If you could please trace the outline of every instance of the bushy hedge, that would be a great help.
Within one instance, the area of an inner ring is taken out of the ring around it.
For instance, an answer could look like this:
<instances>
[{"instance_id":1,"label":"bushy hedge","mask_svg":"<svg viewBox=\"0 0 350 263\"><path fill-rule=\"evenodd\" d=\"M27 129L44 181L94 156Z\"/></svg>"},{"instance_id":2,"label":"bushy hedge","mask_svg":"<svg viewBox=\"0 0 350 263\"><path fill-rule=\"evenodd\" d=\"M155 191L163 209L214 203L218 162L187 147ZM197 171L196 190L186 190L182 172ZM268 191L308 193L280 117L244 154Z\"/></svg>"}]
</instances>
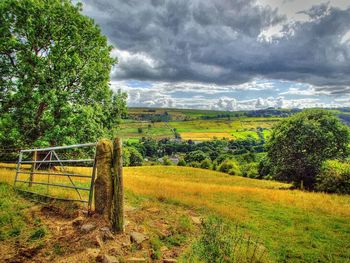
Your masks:
<instances>
[{"instance_id":1,"label":"bushy hedge","mask_svg":"<svg viewBox=\"0 0 350 263\"><path fill-rule=\"evenodd\" d=\"M316 178L316 190L321 191L332 193L346 194L350 194L350 163L346 163L335 160L330 160L323 163L320 174Z\"/></svg>"},{"instance_id":2,"label":"bushy hedge","mask_svg":"<svg viewBox=\"0 0 350 263\"><path fill-rule=\"evenodd\" d=\"M205 169L210 169L211 167L211 160L207 158L203 160L200 165L200 168Z\"/></svg>"},{"instance_id":3,"label":"bushy hedge","mask_svg":"<svg viewBox=\"0 0 350 263\"><path fill-rule=\"evenodd\" d=\"M143 161L143 157L142 155L136 148L132 147L125 147L123 150L123 165L126 166L142 166Z\"/></svg>"},{"instance_id":4,"label":"bushy hedge","mask_svg":"<svg viewBox=\"0 0 350 263\"><path fill-rule=\"evenodd\" d=\"M259 178L258 165L258 163L256 163L252 162L241 166L241 170L242 176L250 178Z\"/></svg>"},{"instance_id":5,"label":"bushy hedge","mask_svg":"<svg viewBox=\"0 0 350 263\"><path fill-rule=\"evenodd\" d=\"M230 160L226 160L218 167L219 171L230 174L231 175L241 175L241 173L239 165L236 161Z\"/></svg>"}]
</instances>

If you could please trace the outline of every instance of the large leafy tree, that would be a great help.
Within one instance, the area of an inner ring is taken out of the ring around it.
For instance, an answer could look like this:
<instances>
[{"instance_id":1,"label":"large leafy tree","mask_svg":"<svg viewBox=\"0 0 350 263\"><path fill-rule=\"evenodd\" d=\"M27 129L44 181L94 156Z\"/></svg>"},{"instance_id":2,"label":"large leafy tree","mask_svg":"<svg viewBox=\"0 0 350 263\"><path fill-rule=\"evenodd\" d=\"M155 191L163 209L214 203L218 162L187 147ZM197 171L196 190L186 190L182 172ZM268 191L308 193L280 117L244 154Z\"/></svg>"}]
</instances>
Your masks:
<instances>
[{"instance_id":1,"label":"large leafy tree","mask_svg":"<svg viewBox=\"0 0 350 263\"><path fill-rule=\"evenodd\" d=\"M348 127L341 123L339 119L331 112L323 110L306 110L282 121L274 127L269 141L267 145L268 157L270 165L270 173L276 179L294 182L296 186L300 186L302 181L306 188L312 189L315 183L315 179L320 170L322 164L326 159L341 158L346 157L348 153L349 133Z\"/></svg>"},{"instance_id":2,"label":"large leafy tree","mask_svg":"<svg viewBox=\"0 0 350 263\"><path fill-rule=\"evenodd\" d=\"M70 0L1 0L0 5L0 142L2 147L18 147L68 144L92 141L102 136L107 136L115 125L117 120L125 113L125 94L112 92L109 86L109 76L112 65L116 62L110 55L111 47L93 20L81 14L82 4L73 5Z\"/></svg>"}]
</instances>

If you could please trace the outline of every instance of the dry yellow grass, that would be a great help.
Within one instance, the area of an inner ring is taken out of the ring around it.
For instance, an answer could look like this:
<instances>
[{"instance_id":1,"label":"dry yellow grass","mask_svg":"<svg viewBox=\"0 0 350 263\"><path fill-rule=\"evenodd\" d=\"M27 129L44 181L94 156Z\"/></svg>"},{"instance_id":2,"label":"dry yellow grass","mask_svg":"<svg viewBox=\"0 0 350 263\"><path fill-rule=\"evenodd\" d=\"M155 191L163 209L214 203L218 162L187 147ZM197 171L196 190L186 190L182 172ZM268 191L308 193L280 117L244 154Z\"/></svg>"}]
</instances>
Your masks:
<instances>
[{"instance_id":1,"label":"dry yellow grass","mask_svg":"<svg viewBox=\"0 0 350 263\"><path fill-rule=\"evenodd\" d=\"M321 212L329 214L350 217L350 196L331 195L322 193L315 193L277 189L276 188L286 187L285 184L269 181L264 181L245 178L228 176L226 174L193 168L181 167L147 167L139 167L135 168L126 168L125 187L130 190L139 194L149 195L159 198L165 198L195 206L201 205L211 208L218 212L237 219L245 219L245 217L240 218L243 210L239 202L225 202L225 195L228 201L233 195L235 199L249 199L256 202L262 202L273 203L288 207L296 207L311 212ZM218 195L221 195L220 201L226 204L223 206L218 203ZM172 177L169 173L173 173Z\"/></svg>"},{"instance_id":2,"label":"dry yellow grass","mask_svg":"<svg viewBox=\"0 0 350 263\"><path fill-rule=\"evenodd\" d=\"M76 199L79 199L79 195L75 189L62 188L53 186L48 187L43 185L38 185L34 184L30 189L27 183L18 182L16 186L22 189L56 197ZM46 183L49 182L55 184L61 184L69 186L73 186L71 182L67 176L54 175L38 174L34 174L34 178L33 182L42 182ZM3 168L0 163L0 181L8 183L12 185L14 181L16 173L15 166L7 166L13 168ZM86 167L67 167L66 172L71 173L78 173L86 175L91 175L92 168ZM90 183L90 178L71 177L72 181L76 186L80 186L85 188L89 187ZM29 181L29 174L18 174L18 180L25 181ZM88 199L88 191L82 190L78 190L83 199ZM51 170L50 172L60 174L59 168L58 170ZM24 171L29 172L29 169ZM44 172L43 170L38 172Z\"/></svg>"},{"instance_id":3,"label":"dry yellow grass","mask_svg":"<svg viewBox=\"0 0 350 263\"><path fill-rule=\"evenodd\" d=\"M233 196L237 199L248 198L252 201L273 203L288 207L295 207L300 208L306 211L319 212L335 215L350 217L350 196L333 195L322 193L313 193L294 190L285 190L289 185L272 181L268 181L258 180L228 175L223 173L195 168L183 167L145 166L143 167L128 167L124 168L124 174L125 188L138 194L151 196L162 199L167 199L194 206L207 207L212 209L218 212L237 219L244 219L244 210L239 203L232 203L222 205L218 203L218 196ZM55 195L73 198L77 198L77 194L74 190L55 187L50 187L50 193ZM0 180L13 184L15 173L15 169L0 168ZM68 172L90 175L92 168L88 167L67 167ZM50 176L50 182L60 184L71 185L69 178L62 176ZM76 184L86 188L91 180L87 178L72 178ZM47 182L49 176L36 174L33 181L42 182ZM28 180L29 174L19 174L19 180ZM224 198L220 198L221 202L225 202Z\"/></svg>"}]
</instances>

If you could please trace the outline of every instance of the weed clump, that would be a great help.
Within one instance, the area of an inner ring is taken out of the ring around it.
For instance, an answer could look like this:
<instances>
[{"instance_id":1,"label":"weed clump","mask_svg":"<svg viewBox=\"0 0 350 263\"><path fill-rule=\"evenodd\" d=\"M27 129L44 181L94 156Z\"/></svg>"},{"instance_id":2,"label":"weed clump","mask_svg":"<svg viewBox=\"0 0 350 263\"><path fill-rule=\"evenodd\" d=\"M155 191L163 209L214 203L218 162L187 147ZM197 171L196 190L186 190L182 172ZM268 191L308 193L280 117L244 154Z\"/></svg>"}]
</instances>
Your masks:
<instances>
[{"instance_id":1,"label":"weed clump","mask_svg":"<svg viewBox=\"0 0 350 263\"><path fill-rule=\"evenodd\" d=\"M233 227L232 225L226 224L222 218L214 216L212 216L202 222L202 232L188 253L183 258L183 262L195 262L220 263L231 263L240 262L238 263L247 262L264 262L265 248L254 241L240 230L238 226Z\"/></svg>"}]
</instances>

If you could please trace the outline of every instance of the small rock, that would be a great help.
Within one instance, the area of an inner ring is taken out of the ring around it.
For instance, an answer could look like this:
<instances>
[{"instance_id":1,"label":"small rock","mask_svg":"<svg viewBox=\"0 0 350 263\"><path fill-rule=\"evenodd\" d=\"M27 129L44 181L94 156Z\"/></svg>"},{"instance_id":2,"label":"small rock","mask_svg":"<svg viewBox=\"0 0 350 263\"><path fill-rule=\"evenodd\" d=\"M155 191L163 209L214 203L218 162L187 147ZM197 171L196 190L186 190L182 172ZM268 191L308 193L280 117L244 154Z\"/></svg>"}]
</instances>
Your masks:
<instances>
[{"instance_id":1,"label":"small rock","mask_svg":"<svg viewBox=\"0 0 350 263\"><path fill-rule=\"evenodd\" d=\"M95 238L95 241L96 245L100 247L101 248L102 248L104 244L100 236L97 235Z\"/></svg>"},{"instance_id":2,"label":"small rock","mask_svg":"<svg viewBox=\"0 0 350 263\"><path fill-rule=\"evenodd\" d=\"M202 223L202 219L199 217L191 216L191 220L192 220L194 224L200 225Z\"/></svg>"},{"instance_id":3,"label":"small rock","mask_svg":"<svg viewBox=\"0 0 350 263\"><path fill-rule=\"evenodd\" d=\"M130 235L130 239L133 243L134 242L138 244L140 244L144 241L148 239L148 237L141 233L135 232L131 232Z\"/></svg>"},{"instance_id":4,"label":"small rock","mask_svg":"<svg viewBox=\"0 0 350 263\"><path fill-rule=\"evenodd\" d=\"M97 227L93 224L85 224L81 226L81 230L86 233L87 233L95 229Z\"/></svg>"},{"instance_id":5,"label":"small rock","mask_svg":"<svg viewBox=\"0 0 350 263\"><path fill-rule=\"evenodd\" d=\"M169 258L165 258L164 260L163 258L163 263L175 263L178 261L175 259Z\"/></svg>"},{"instance_id":6,"label":"small rock","mask_svg":"<svg viewBox=\"0 0 350 263\"><path fill-rule=\"evenodd\" d=\"M82 225L84 220L84 218L82 217L78 217L72 221L72 226L74 227L78 227Z\"/></svg>"},{"instance_id":7,"label":"small rock","mask_svg":"<svg viewBox=\"0 0 350 263\"><path fill-rule=\"evenodd\" d=\"M129 258L125 261L127 262L131 262L136 263L146 262L146 259L145 258L141 258L131 257L133 258Z\"/></svg>"},{"instance_id":8,"label":"small rock","mask_svg":"<svg viewBox=\"0 0 350 263\"><path fill-rule=\"evenodd\" d=\"M114 237L112 233L108 227L104 227L100 229L102 235L102 239L105 241L106 240L114 240Z\"/></svg>"},{"instance_id":9,"label":"small rock","mask_svg":"<svg viewBox=\"0 0 350 263\"><path fill-rule=\"evenodd\" d=\"M117 258L113 256L108 255L104 255L103 254L102 263L117 263L119 262Z\"/></svg>"}]
</instances>

